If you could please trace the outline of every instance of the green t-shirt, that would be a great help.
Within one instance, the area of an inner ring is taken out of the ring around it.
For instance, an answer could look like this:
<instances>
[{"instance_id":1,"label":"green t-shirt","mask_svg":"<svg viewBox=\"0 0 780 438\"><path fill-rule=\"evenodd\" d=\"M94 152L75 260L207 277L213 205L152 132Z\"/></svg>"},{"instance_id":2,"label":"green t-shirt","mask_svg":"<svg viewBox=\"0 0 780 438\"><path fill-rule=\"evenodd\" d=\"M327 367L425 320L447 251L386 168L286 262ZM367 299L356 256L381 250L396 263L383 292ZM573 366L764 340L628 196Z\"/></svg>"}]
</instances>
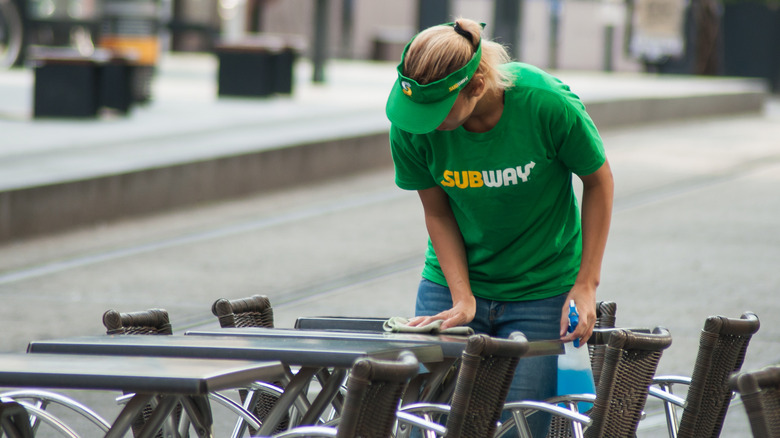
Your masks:
<instances>
[{"instance_id":1,"label":"green t-shirt","mask_svg":"<svg viewBox=\"0 0 780 438\"><path fill-rule=\"evenodd\" d=\"M393 126L390 133L391 149L396 171L396 185L405 190L422 190L438 185L446 192L463 237L467 254L470 282L474 296L503 301L516 301L546 298L567 292L574 283L581 260L581 229L579 211L572 185L572 174L587 175L599 169L605 161L603 144L596 128L579 98L562 82L539 69L523 63L505 64L515 78L514 86L506 90L504 111L493 130L483 133L468 132L462 126L452 131L437 131L420 135L411 134ZM429 240L423 277L442 285L447 283Z\"/></svg>"}]
</instances>

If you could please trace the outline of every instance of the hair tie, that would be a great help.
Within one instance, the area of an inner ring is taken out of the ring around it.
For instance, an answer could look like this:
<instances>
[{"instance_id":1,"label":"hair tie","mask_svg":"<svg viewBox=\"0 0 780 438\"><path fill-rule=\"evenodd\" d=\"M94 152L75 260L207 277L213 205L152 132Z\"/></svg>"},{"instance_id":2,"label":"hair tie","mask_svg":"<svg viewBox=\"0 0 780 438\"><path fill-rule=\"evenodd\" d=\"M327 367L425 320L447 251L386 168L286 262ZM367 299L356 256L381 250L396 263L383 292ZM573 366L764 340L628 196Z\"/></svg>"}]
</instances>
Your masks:
<instances>
[{"instance_id":1,"label":"hair tie","mask_svg":"<svg viewBox=\"0 0 780 438\"><path fill-rule=\"evenodd\" d=\"M454 27L455 32L468 39L469 43L473 45L473 37L471 33L460 26L458 22L455 22L453 27Z\"/></svg>"}]
</instances>

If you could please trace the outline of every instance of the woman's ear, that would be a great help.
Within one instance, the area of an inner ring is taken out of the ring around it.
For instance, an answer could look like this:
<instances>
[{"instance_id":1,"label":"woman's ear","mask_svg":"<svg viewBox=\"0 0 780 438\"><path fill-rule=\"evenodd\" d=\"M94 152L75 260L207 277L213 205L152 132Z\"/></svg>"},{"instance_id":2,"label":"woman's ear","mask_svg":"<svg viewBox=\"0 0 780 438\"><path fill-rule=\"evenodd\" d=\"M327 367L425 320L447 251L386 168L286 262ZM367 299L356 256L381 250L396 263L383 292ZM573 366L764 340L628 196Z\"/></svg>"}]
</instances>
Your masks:
<instances>
[{"instance_id":1,"label":"woman's ear","mask_svg":"<svg viewBox=\"0 0 780 438\"><path fill-rule=\"evenodd\" d=\"M483 74L475 74L469 83L468 88L468 93L470 97L479 99L486 93L487 89L486 82L485 78Z\"/></svg>"}]
</instances>

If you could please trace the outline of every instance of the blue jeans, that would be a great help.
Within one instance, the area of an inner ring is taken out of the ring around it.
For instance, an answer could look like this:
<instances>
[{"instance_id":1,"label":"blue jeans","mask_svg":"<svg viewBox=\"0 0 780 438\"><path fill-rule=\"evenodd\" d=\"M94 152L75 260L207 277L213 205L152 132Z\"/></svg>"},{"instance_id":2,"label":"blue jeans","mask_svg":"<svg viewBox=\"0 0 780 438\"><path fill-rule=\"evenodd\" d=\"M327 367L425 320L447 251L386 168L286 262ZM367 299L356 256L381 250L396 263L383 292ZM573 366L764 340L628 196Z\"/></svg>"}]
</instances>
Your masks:
<instances>
[{"instance_id":1,"label":"blue jeans","mask_svg":"<svg viewBox=\"0 0 780 438\"><path fill-rule=\"evenodd\" d=\"M548 299L514 302L493 301L476 297L477 310L474 320L468 324L477 333L483 333L494 337L507 338L512 332L521 331L529 341L555 339L559 338L561 312L567 296L565 293ZM540 401L556 395L557 385L557 356L542 356L538 357L521 358L508 394L507 401L533 400ZM452 308L452 300L449 288L432 282L423 278L418 289L415 316L430 316ZM534 437L545 437L549 427L550 415L535 414L528 418Z\"/></svg>"}]
</instances>

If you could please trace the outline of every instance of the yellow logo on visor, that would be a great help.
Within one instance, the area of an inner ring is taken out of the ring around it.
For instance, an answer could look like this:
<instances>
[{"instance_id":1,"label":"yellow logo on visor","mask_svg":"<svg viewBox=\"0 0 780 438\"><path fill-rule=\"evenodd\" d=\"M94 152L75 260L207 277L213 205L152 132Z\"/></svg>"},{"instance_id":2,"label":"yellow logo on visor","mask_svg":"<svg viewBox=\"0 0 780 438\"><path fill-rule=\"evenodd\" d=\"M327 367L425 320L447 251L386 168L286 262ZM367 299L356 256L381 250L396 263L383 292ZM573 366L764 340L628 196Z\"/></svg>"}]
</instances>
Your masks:
<instances>
[{"instance_id":1,"label":"yellow logo on visor","mask_svg":"<svg viewBox=\"0 0 780 438\"><path fill-rule=\"evenodd\" d=\"M404 80L401 84L403 93L408 96L411 97L412 93L411 84L405 81Z\"/></svg>"},{"instance_id":2,"label":"yellow logo on visor","mask_svg":"<svg viewBox=\"0 0 780 438\"><path fill-rule=\"evenodd\" d=\"M468 77L465 77L455 84L449 87L449 92L451 92L457 89L466 82L468 81Z\"/></svg>"}]
</instances>

